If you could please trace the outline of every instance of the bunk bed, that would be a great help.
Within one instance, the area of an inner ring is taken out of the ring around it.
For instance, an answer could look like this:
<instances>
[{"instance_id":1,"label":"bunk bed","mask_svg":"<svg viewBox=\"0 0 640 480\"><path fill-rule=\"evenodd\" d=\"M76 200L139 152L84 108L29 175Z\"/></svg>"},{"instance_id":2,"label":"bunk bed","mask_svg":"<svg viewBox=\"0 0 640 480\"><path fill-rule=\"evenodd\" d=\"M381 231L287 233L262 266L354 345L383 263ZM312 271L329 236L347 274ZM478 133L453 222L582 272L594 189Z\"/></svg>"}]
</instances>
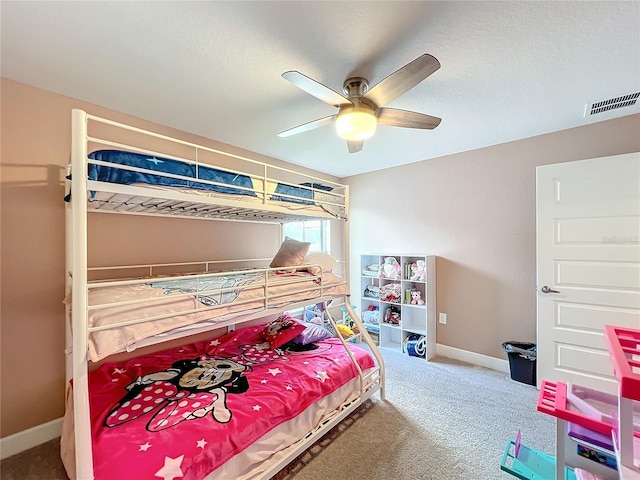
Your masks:
<instances>
[{"instance_id":1,"label":"bunk bed","mask_svg":"<svg viewBox=\"0 0 640 480\"><path fill-rule=\"evenodd\" d=\"M89 267L87 215L94 212L254 222L281 223L306 219L348 219L348 186L219 150L199 145L73 110L71 158L67 179L66 238L66 269L67 403L60 451L69 476L76 479L147 478L237 479L270 478L378 391L384 399L384 361L348 300L348 272L337 276L323 261L305 261L295 255L283 262L281 256L287 240L268 266L263 259L214 259L200 262ZM353 338L313 334L318 331L295 320L289 312L317 304L334 331L344 309L361 332ZM135 349L178 339L181 345L135 356ZM227 333L194 342L192 334L222 330ZM134 352L125 361L113 356L123 352Z\"/></svg>"}]
</instances>

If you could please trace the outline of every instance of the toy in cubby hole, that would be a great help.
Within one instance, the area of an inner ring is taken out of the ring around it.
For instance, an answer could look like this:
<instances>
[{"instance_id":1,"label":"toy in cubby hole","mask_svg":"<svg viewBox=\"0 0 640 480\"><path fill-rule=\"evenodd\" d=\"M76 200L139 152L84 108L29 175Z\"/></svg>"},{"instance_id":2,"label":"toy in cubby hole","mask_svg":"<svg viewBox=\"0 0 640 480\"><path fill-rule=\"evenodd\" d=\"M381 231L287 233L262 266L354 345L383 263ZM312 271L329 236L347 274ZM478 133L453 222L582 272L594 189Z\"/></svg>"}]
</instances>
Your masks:
<instances>
[{"instance_id":1,"label":"toy in cubby hole","mask_svg":"<svg viewBox=\"0 0 640 480\"><path fill-rule=\"evenodd\" d=\"M412 289L411 292L411 304L418 305L423 305L425 304L424 300L422 300L420 291L416 289Z\"/></svg>"},{"instance_id":2,"label":"toy in cubby hole","mask_svg":"<svg viewBox=\"0 0 640 480\"><path fill-rule=\"evenodd\" d=\"M384 278L397 280L401 279L401 267L396 258L392 257L385 257L384 262L381 266L380 274L380 278Z\"/></svg>"},{"instance_id":3,"label":"toy in cubby hole","mask_svg":"<svg viewBox=\"0 0 640 480\"><path fill-rule=\"evenodd\" d=\"M412 263L410 268L411 272L410 280L424 282L426 278L426 270L425 272L426 266L424 260L417 260L416 262Z\"/></svg>"},{"instance_id":4,"label":"toy in cubby hole","mask_svg":"<svg viewBox=\"0 0 640 480\"><path fill-rule=\"evenodd\" d=\"M398 307L392 305L386 308L384 317L383 322L389 324L400 325L401 317L400 311Z\"/></svg>"},{"instance_id":5,"label":"toy in cubby hole","mask_svg":"<svg viewBox=\"0 0 640 480\"><path fill-rule=\"evenodd\" d=\"M362 318L363 322L371 324L379 324L380 318L380 313L378 305L369 305L366 310L362 311Z\"/></svg>"}]
</instances>

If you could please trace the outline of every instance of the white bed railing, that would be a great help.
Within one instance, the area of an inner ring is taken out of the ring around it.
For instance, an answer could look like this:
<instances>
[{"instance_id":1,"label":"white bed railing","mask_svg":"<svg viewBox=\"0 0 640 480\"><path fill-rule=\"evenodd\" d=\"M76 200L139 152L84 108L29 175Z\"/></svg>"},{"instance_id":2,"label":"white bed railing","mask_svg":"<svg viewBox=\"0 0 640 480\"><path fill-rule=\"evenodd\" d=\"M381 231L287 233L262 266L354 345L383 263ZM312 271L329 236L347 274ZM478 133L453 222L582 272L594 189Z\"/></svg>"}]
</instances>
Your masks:
<instances>
[{"instance_id":1,"label":"white bed railing","mask_svg":"<svg viewBox=\"0 0 640 480\"><path fill-rule=\"evenodd\" d=\"M151 215L164 215L246 221L280 222L301 220L307 218L346 219L348 208L348 185L263 162L244 156L185 141L74 110L74 122L83 123L85 146L82 155L73 156L78 164L71 177L76 179L87 174L89 165L96 165L188 182L196 182L214 187L226 187L244 193L240 195L199 190L191 191L186 187L164 187L136 184L128 185L87 179L86 190L89 194L89 208L96 211ZM87 157L90 146L92 151L106 148L180 161L193 166L196 176L188 176L115 163ZM201 178L200 169L205 167L215 169L222 172L250 178L252 187L237 185ZM305 192L310 197L292 192L275 192L276 185L292 187ZM128 139L135 133L136 144ZM155 142L162 143L164 148L158 149ZM117 140L105 138L113 135ZM326 188L316 188L321 184Z\"/></svg>"},{"instance_id":2,"label":"white bed railing","mask_svg":"<svg viewBox=\"0 0 640 480\"><path fill-rule=\"evenodd\" d=\"M117 328L194 313L209 312L214 315L216 310L231 306L238 307L251 304L255 310L266 310L286 306L288 297L314 292L308 299L326 298L328 288L346 286L345 281L327 283L322 276L313 276L309 274L300 274L289 276L277 277L278 268L260 268L257 269L236 270L172 276L90 282L87 286L87 295L91 295L91 290L109 287L144 285L154 282L192 280L196 282L196 290L182 293L173 293L169 296L141 298L88 305L87 310L89 318L92 312L125 306L148 305L154 301L161 302L167 298L174 299L210 296L239 291L262 291L262 295L253 296L247 299L214 305L206 305L196 301L196 307L172 312L123 320L105 325L87 327L87 333ZM215 288L197 289L201 281L236 274L246 275L255 274L260 275L262 279L246 285ZM286 292L271 292L270 287L288 286ZM308 267L322 268L317 263ZM344 291L339 296L345 295Z\"/></svg>"}]
</instances>

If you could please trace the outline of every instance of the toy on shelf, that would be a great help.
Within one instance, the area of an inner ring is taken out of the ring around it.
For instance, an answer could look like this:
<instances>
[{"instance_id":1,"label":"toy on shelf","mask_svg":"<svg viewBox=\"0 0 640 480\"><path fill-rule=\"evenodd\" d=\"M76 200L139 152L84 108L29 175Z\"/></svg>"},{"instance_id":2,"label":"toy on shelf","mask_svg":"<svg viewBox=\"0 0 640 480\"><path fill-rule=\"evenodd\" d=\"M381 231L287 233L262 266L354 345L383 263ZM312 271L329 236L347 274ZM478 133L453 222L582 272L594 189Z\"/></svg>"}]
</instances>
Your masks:
<instances>
[{"instance_id":1,"label":"toy on shelf","mask_svg":"<svg viewBox=\"0 0 640 480\"><path fill-rule=\"evenodd\" d=\"M415 334L411 334L406 337L403 343L404 351L411 356L425 358L426 352L426 337L423 335Z\"/></svg>"},{"instance_id":2,"label":"toy on shelf","mask_svg":"<svg viewBox=\"0 0 640 480\"><path fill-rule=\"evenodd\" d=\"M383 320L384 323L395 325L400 325L401 320L401 316L400 309L397 307L392 305L385 309L385 314Z\"/></svg>"},{"instance_id":3,"label":"toy on shelf","mask_svg":"<svg viewBox=\"0 0 640 480\"><path fill-rule=\"evenodd\" d=\"M370 305L367 309L362 312L362 319L365 324L371 324L376 325L380 323L380 313L378 305Z\"/></svg>"},{"instance_id":4,"label":"toy on shelf","mask_svg":"<svg viewBox=\"0 0 640 480\"><path fill-rule=\"evenodd\" d=\"M412 263L410 268L411 270L411 275L409 279L412 281L424 282L426 278L426 265L424 260L417 260L416 262Z\"/></svg>"},{"instance_id":5,"label":"toy on shelf","mask_svg":"<svg viewBox=\"0 0 640 480\"><path fill-rule=\"evenodd\" d=\"M401 279L401 267L396 258L394 257L385 257L384 262L381 267L380 274L380 278L384 278L388 279L399 280Z\"/></svg>"},{"instance_id":6,"label":"toy on shelf","mask_svg":"<svg viewBox=\"0 0 640 480\"><path fill-rule=\"evenodd\" d=\"M402 288L400 283L393 283L388 283L380 287L380 291L379 292L381 301L391 303L401 303L401 294Z\"/></svg>"},{"instance_id":7,"label":"toy on shelf","mask_svg":"<svg viewBox=\"0 0 640 480\"><path fill-rule=\"evenodd\" d=\"M425 304L424 300L422 300L420 291L416 289L412 289L411 292L411 304L416 305L423 305Z\"/></svg>"}]
</instances>

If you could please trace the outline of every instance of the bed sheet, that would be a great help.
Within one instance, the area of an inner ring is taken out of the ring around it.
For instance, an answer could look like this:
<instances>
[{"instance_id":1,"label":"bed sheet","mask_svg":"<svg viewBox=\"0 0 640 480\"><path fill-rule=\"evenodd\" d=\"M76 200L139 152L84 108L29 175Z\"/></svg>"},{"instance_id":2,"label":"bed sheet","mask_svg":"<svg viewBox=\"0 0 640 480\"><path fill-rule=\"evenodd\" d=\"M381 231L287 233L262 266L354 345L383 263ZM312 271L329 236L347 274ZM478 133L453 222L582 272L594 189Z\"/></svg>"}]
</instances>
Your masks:
<instances>
[{"instance_id":1,"label":"bed sheet","mask_svg":"<svg viewBox=\"0 0 640 480\"><path fill-rule=\"evenodd\" d=\"M212 341L203 341L118 363L106 363L89 375L89 383L95 476L97 480L119 478L160 478L171 473L180 478L200 480L251 445L279 425L293 419L323 398L346 384L358 374L345 349L338 339L332 338L316 343L317 349L305 352L269 348L261 335L264 325L243 328ZM363 371L375 366L371 355L357 346L348 344ZM291 441L285 437L281 445L270 445L278 451Z\"/></svg>"},{"instance_id":2,"label":"bed sheet","mask_svg":"<svg viewBox=\"0 0 640 480\"><path fill-rule=\"evenodd\" d=\"M221 322L235 316L265 309L265 272L259 273L232 272L224 275L206 278L198 277L175 280L170 278L154 279L131 285L119 285L90 288L88 299L90 308L88 327L108 326L127 321L171 314L169 317L92 332L89 336L89 358L95 362L113 354L132 349L140 340L203 321L215 319ZM287 273L283 274L272 271L268 273L266 293L268 308L279 308L287 304L320 297L334 297L349 294L349 290L343 279L330 272L323 272L321 276L315 276L305 272ZM117 306L109 306L116 302L133 302L139 302ZM225 292L219 292L220 288L232 289ZM191 313L184 313L196 309L202 309Z\"/></svg>"}]
</instances>

